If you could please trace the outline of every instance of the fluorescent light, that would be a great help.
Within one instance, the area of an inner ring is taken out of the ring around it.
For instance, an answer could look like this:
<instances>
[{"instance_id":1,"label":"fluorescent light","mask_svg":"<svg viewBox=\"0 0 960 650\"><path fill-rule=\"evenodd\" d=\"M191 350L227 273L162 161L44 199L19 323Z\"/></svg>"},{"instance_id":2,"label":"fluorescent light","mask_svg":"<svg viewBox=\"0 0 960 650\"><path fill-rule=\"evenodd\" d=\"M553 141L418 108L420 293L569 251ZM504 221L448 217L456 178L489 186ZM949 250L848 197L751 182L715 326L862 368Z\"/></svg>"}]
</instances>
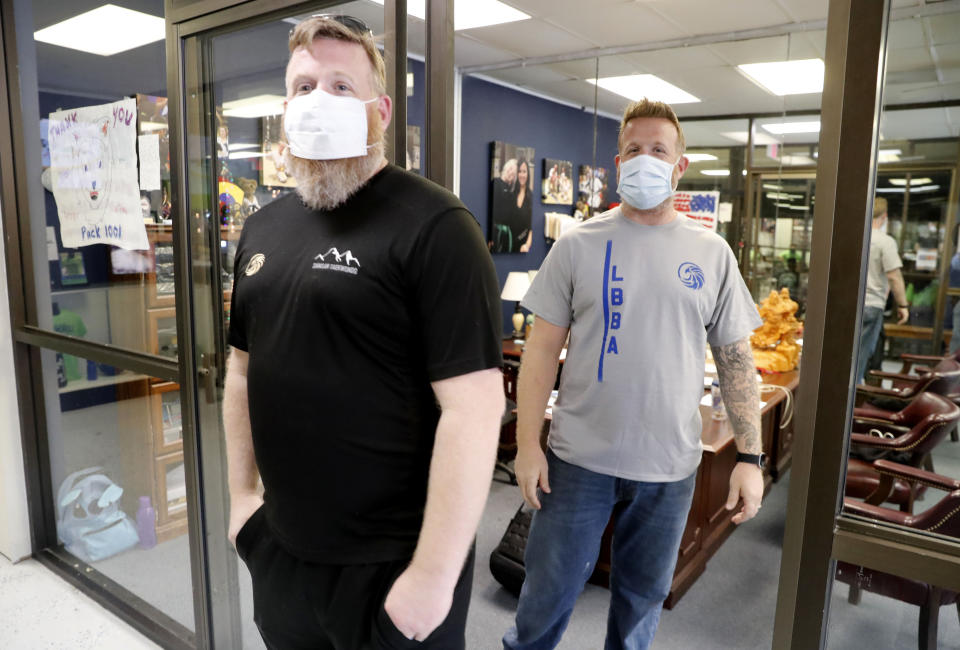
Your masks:
<instances>
[{"instance_id":1,"label":"fluorescent light","mask_svg":"<svg viewBox=\"0 0 960 650\"><path fill-rule=\"evenodd\" d=\"M639 74L632 75L585 80L593 84L634 101L649 98L671 104L692 103L701 102L698 98L652 74Z\"/></svg>"},{"instance_id":2,"label":"fluorescent light","mask_svg":"<svg viewBox=\"0 0 960 650\"><path fill-rule=\"evenodd\" d=\"M456 0L454 4L454 29L457 31L512 22L529 19L530 15L516 9L498 0ZM425 21L425 0L408 0L407 5L408 14ZM371 0L377 4L384 5L383 0Z\"/></svg>"},{"instance_id":3,"label":"fluorescent light","mask_svg":"<svg viewBox=\"0 0 960 650\"><path fill-rule=\"evenodd\" d=\"M910 179L910 186L919 185L924 185L932 183L932 179L925 177L923 178L914 178ZM907 186L907 178L891 178L887 179L890 184L896 186Z\"/></svg>"},{"instance_id":4,"label":"fluorescent light","mask_svg":"<svg viewBox=\"0 0 960 650\"><path fill-rule=\"evenodd\" d=\"M50 44L103 56L108 56L136 48L165 38L165 23L163 18L109 4L97 8L34 32L34 40Z\"/></svg>"},{"instance_id":5,"label":"fluorescent light","mask_svg":"<svg viewBox=\"0 0 960 650\"><path fill-rule=\"evenodd\" d=\"M261 151L231 151L227 157L232 160L239 159L260 158L266 155Z\"/></svg>"},{"instance_id":6,"label":"fluorescent light","mask_svg":"<svg viewBox=\"0 0 960 650\"><path fill-rule=\"evenodd\" d=\"M779 96L795 94L816 93L823 92L824 64L823 59L813 59L747 64L742 64L737 66L745 75L770 92Z\"/></svg>"},{"instance_id":7,"label":"fluorescent light","mask_svg":"<svg viewBox=\"0 0 960 650\"><path fill-rule=\"evenodd\" d=\"M789 201L795 199L802 199L806 195L800 194L787 193L779 192L767 192L766 197L773 200L784 200Z\"/></svg>"},{"instance_id":8,"label":"fluorescent light","mask_svg":"<svg viewBox=\"0 0 960 650\"><path fill-rule=\"evenodd\" d=\"M229 143L228 147L230 151L252 149L258 149L261 145L253 143Z\"/></svg>"},{"instance_id":9,"label":"fluorescent light","mask_svg":"<svg viewBox=\"0 0 960 650\"><path fill-rule=\"evenodd\" d=\"M714 155L706 153L685 153L683 157L686 157L690 163L696 163L706 161L713 161L718 160L718 157Z\"/></svg>"},{"instance_id":10,"label":"fluorescent light","mask_svg":"<svg viewBox=\"0 0 960 650\"><path fill-rule=\"evenodd\" d=\"M935 185L930 185L918 187L911 187L910 190L911 194L916 193L937 191L940 187L940 185L934 184ZM893 187L891 188L877 188L875 192L882 193L905 193L906 189L905 187Z\"/></svg>"},{"instance_id":11,"label":"fluorescent light","mask_svg":"<svg viewBox=\"0 0 960 650\"><path fill-rule=\"evenodd\" d=\"M757 131L754 135L754 143L753 141L754 146L773 144L779 144L779 140L761 132ZM749 135L746 131L742 131L738 132L722 132L720 135L736 142L743 144L747 144Z\"/></svg>"},{"instance_id":12,"label":"fluorescent light","mask_svg":"<svg viewBox=\"0 0 960 650\"><path fill-rule=\"evenodd\" d=\"M163 130L167 129L168 127L167 123L148 121L142 121L139 125L140 133L146 133L154 131Z\"/></svg>"},{"instance_id":13,"label":"fluorescent light","mask_svg":"<svg viewBox=\"0 0 960 650\"><path fill-rule=\"evenodd\" d=\"M790 166L813 165L817 162L809 156L803 155L793 155L788 154L780 156L780 160L783 165Z\"/></svg>"},{"instance_id":14,"label":"fluorescent light","mask_svg":"<svg viewBox=\"0 0 960 650\"><path fill-rule=\"evenodd\" d=\"M886 163L897 162L901 160L901 149L880 149L878 152L878 163Z\"/></svg>"},{"instance_id":15,"label":"fluorescent light","mask_svg":"<svg viewBox=\"0 0 960 650\"><path fill-rule=\"evenodd\" d=\"M766 183L762 184L763 189L774 190L780 190L784 189L783 186L778 184L777 184Z\"/></svg>"},{"instance_id":16,"label":"fluorescent light","mask_svg":"<svg viewBox=\"0 0 960 650\"><path fill-rule=\"evenodd\" d=\"M730 169L709 169L707 170L700 170L701 174L709 176L730 176Z\"/></svg>"},{"instance_id":17,"label":"fluorescent light","mask_svg":"<svg viewBox=\"0 0 960 650\"><path fill-rule=\"evenodd\" d=\"M774 203L774 206L777 207L802 211L808 211L810 206L802 206L790 204L780 203Z\"/></svg>"},{"instance_id":18,"label":"fluorescent light","mask_svg":"<svg viewBox=\"0 0 960 650\"><path fill-rule=\"evenodd\" d=\"M815 133L820 131L820 120L814 121L788 122L765 124L761 125L764 130L779 135L790 134Z\"/></svg>"},{"instance_id":19,"label":"fluorescent light","mask_svg":"<svg viewBox=\"0 0 960 650\"><path fill-rule=\"evenodd\" d=\"M279 95L264 94L231 101L223 103L223 114L228 117L247 118L255 118L279 114L283 113L283 104L285 97Z\"/></svg>"}]
</instances>

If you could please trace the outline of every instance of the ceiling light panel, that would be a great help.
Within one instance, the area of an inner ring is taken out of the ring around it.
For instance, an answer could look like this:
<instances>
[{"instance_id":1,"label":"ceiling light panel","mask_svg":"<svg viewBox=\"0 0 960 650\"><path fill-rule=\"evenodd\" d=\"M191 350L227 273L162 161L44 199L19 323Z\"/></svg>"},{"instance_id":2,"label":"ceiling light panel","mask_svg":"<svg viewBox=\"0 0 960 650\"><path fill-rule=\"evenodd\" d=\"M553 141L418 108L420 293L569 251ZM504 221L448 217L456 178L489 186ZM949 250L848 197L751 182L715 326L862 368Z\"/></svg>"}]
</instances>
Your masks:
<instances>
[{"instance_id":1,"label":"ceiling light panel","mask_svg":"<svg viewBox=\"0 0 960 650\"><path fill-rule=\"evenodd\" d=\"M588 82L634 101L646 98L671 104L694 103L701 102L698 98L652 74L633 75L585 80Z\"/></svg>"},{"instance_id":2,"label":"ceiling light panel","mask_svg":"<svg viewBox=\"0 0 960 650\"><path fill-rule=\"evenodd\" d=\"M529 19L530 15L516 9L498 0L455 0L454 7L454 31L459 31ZM408 0L407 5L408 14L425 21L425 0ZM377 4L384 5L383 0L371 0Z\"/></svg>"},{"instance_id":3,"label":"ceiling light panel","mask_svg":"<svg viewBox=\"0 0 960 650\"><path fill-rule=\"evenodd\" d=\"M109 4L107 4L34 32L34 37L36 41L102 56L109 56L165 39L165 24L163 18Z\"/></svg>"},{"instance_id":4,"label":"ceiling light panel","mask_svg":"<svg viewBox=\"0 0 960 650\"><path fill-rule=\"evenodd\" d=\"M683 157L686 157L690 163L697 163L707 161L715 161L719 159L716 155L705 153L685 153Z\"/></svg>"},{"instance_id":5,"label":"ceiling light panel","mask_svg":"<svg viewBox=\"0 0 960 650\"><path fill-rule=\"evenodd\" d=\"M761 125L764 130L778 135L808 133L815 133L820 131L820 120L815 121L787 122L781 122Z\"/></svg>"},{"instance_id":6,"label":"ceiling light panel","mask_svg":"<svg viewBox=\"0 0 960 650\"><path fill-rule=\"evenodd\" d=\"M228 117L247 118L255 118L282 114L285 97L279 95L263 94L246 98L223 102L223 114Z\"/></svg>"},{"instance_id":7,"label":"ceiling light panel","mask_svg":"<svg viewBox=\"0 0 960 650\"><path fill-rule=\"evenodd\" d=\"M824 66L823 59L812 59L746 64L737 65L738 69L755 82L773 94L779 96L823 92Z\"/></svg>"},{"instance_id":8,"label":"ceiling light panel","mask_svg":"<svg viewBox=\"0 0 960 650\"><path fill-rule=\"evenodd\" d=\"M700 170L701 174L709 176L730 176L730 169L708 169L706 170Z\"/></svg>"}]
</instances>

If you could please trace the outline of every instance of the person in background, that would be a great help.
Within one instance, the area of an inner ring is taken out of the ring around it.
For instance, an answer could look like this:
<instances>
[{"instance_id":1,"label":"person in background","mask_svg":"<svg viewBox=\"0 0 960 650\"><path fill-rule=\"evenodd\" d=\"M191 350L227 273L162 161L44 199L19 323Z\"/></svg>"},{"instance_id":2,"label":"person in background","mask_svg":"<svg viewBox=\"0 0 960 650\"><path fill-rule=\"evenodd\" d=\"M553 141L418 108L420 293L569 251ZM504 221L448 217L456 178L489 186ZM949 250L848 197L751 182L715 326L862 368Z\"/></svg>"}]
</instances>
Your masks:
<instances>
[{"instance_id":1,"label":"person in background","mask_svg":"<svg viewBox=\"0 0 960 650\"><path fill-rule=\"evenodd\" d=\"M883 326L883 312L891 288L897 306L898 324L906 323L909 318L909 306L907 302L905 287L901 271L902 263L900 259L896 240L886 232L888 223L887 200L882 197L876 197L874 202L872 228L869 246L868 270L857 364L856 382L863 383L868 361L873 354Z\"/></svg>"},{"instance_id":2,"label":"person in background","mask_svg":"<svg viewBox=\"0 0 960 650\"><path fill-rule=\"evenodd\" d=\"M413 646L438 650L462 649L472 581L474 538L490 485L504 403L501 369L501 319L498 281L478 223L453 194L419 176L386 162L383 133L391 118L392 99L386 94L384 65L368 27L348 16L315 16L298 23L290 34L284 118L287 167L297 179L296 191L271 203L247 219L237 248L223 412L231 503L229 534L252 576L255 621L268 648L373 649ZM262 500L257 492L258 473L265 489Z\"/></svg>"},{"instance_id":3,"label":"person in background","mask_svg":"<svg viewBox=\"0 0 960 650\"><path fill-rule=\"evenodd\" d=\"M955 354L960 347L960 298L957 299L953 306L952 315L952 334L948 350L950 354ZM959 227L955 238L954 245L956 251L951 260L950 271L950 279L949 286L952 288L960 288L960 227Z\"/></svg>"},{"instance_id":4,"label":"person in background","mask_svg":"<svg viewBox=\"0 0 960 650\"><path fill-rule=\"evenodd\" d=\"M730 479L726 505L736 525L753 517L759 509L764 487L758 387L749 336L762 321L739 272L734 254L723 238L673 210L673 193L687 165L682 130L671 106L645 100L628 105L621 123L616 161L622 206L596 216L561 236L552 248L522 302L536 317L524 350L519 380L516 474L524 499L535 511L526 548L524 580L514 626L502 638L507 650L553 649L560 641L578 596L594 568L604 530L616 505L622 506L614 530L606 648L648 649L669 591L702 455L700 413L707 342L711 345L738 454ZM556 377L558 358L569 333L569 344L545 454L539 441L545 408Z\"/></svg>"}]
</instances>

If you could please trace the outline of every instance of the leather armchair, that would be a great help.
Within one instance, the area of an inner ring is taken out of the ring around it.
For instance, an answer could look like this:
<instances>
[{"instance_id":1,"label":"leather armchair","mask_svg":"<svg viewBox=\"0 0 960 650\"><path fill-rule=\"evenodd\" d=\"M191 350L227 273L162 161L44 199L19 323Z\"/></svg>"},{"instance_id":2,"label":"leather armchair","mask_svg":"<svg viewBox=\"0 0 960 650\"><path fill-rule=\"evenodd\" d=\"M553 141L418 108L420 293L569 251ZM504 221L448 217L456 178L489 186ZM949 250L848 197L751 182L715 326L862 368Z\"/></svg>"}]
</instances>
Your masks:
<instances>
[{"instance_id":1,"label":"leather armchair","mask_svg":"<svg viewBox=\"0 0 960 650\"><path fill-rule=\"evenodd\" d=\"M873 464L877 472L894 480L907 482L912 485L923 485L946 491L947 495L923 513L914 515L845 498L844 503L845 512L883 522L960 538L960 481L915 468L879 459ZM933 650L937 648L937 633L940 608L945 605L956 605L960 617L960 599L957 592L865 567L837 562L836 580L850 585L850 603L858 604L861 589L919 606L918 647L922 650Z\"/></svg>"},{"instance_id":2,"label":"leather armchair","mask_svg":"<svg viewBox=\"0 0 960 650\"><path fill-rule=\"evenodd\" d=\"M912 467L925 467L932 470L929 454L955 426L960 417L960 407L944 398L930 392L923 392L914 397L903 410L892 412L870 406L855 408L851 437L851 448L847 471L846 496L865 500L868 504L877 505L886 502L898 504L903 512L912 512L913 503L924 486L920 483L909 483L877 471L875 461L879 459L893 460Z\"/></svg>"},{"instance_id":3,"label":"leather armchair","mask_svg":"<svg viewBox=\"0 0 960 650\"><path fill-rule=\"evenodd\" d=\"M893 387L888 389L870 385L861 385L857 386L858 402L863 406L873 403L888 407L900 401L909 400L921 392L929 391L943 396L960 406L960 361L955 357L960 356L960 351L955 355L941 358L921 355L900 355L905 359L903 368L899 374L879 371L870 371L869 376L878 379L891 379ZM936 363L933 367L909 365L914 360L932 361ZM955 428L950 434L952 442L960 441ZM908 374L909 369L915 370L918 374Z\"/></svg>"},{"instance_id":4,"label":"leather armchair","mask_svg":"<svg viewBox=\"0 0 960 650\"><path fill-rule=\"evenodd\" d=\"M913 370L918 374L928 370L944 360L952 360L960 362L960 348L955 352L944 356L936 355L924 355L905 353L900 355L902 366L899 372L901 374L908 374Z\"/></svg>"},{"instance_id":5,"label":"leather armchair","mask_svg":"<svg viewBox=\"0 0 960 650\"><path fill-rule=\"evenodd\" d=\"M898 400L909 400L923 392L931 392L951 398L960 398L960 363L951 357L940 361L927 372L917 374L893 373L873 370L868 374L872 377L892 380L894 387L888 389L877 386L865 385L857 385L857 391L869 400L873 398L890 398Z\"/></svg>"}]
</instances>

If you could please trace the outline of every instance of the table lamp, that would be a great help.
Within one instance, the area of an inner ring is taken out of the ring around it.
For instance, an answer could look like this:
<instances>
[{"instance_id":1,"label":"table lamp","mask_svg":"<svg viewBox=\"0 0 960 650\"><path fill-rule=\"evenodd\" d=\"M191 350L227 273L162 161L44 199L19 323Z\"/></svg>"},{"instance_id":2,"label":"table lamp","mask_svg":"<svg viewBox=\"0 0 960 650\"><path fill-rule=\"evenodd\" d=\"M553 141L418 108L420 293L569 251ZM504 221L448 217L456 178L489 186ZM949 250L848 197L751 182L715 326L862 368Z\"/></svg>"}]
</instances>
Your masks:
<instances>
[{"instance_id":1,"label":"table lamp","mask_svg":"<svg viewBox=\"0 0 960 650\"><path fill-rule=\"evenodd\" d=\"M520 303L530 286L530 278L529 273L525 271L519 272L509 272L503 289L501 295L501 299L507 301L516 301L515 311L512 317L512 323L514 328L513 335L514 338L523 338L524 315L521 310Z\"/></svg>"}]
</instances>

